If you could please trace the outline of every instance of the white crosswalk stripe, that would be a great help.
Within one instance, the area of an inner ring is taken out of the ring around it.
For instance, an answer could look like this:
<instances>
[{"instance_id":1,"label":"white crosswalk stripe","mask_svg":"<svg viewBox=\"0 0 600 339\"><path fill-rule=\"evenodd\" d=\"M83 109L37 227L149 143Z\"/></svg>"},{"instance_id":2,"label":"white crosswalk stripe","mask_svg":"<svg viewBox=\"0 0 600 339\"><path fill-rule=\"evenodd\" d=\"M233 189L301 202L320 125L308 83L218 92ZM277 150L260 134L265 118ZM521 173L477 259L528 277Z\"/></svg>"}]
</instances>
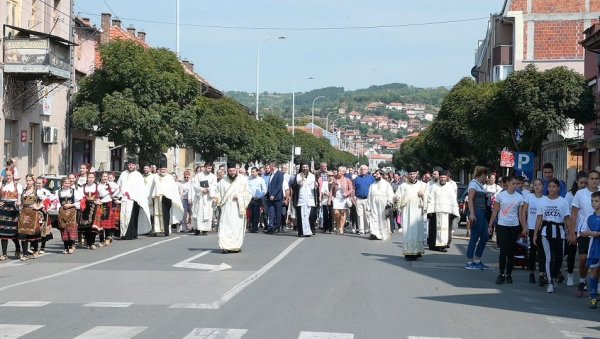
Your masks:
<instances>
[{"instance_id":1,"label":"white crosswalk stripe","mask_svg":"<svg viewBox=\"0 0 600 339\"><path fill-rule=\"evenodd\" d=\"M102 338L121 339L128 339L133 337L139 334L149 327L137 326L97 326L73 339L98 339Z\"/></svg>"},{"instance_id":2,"label":"white crosswalk stripe","mask_svg":"<svg viewBox=\"0 0 600 339\"><path fill-rule=\"evenodd\" d=\"M134 303L126 302L92 302L82 305L85 307L93 307L112 308L125 308L129 307Z\"/></svg>"},{"instance_id":3,"label":"white crosswalk stripe","mask_svg":"<svg viewBox=\"0 0 600 339\"><path fill-rule=\"evenodd\" d=\"M9 339L14 339L19 338L40 328L45 325L27 325L5 324L0 324L0 338Z\"/></svg>"},{"instance_id":4,"label":"white crosswalk stripe","mask_svg":"<svg viewBox=\"0 0 600 339\"><path fill-rule=\"evenodd\" d=\"M462 338L446 337L434 337L416 336L409 336L408 339L460 339Z\"/></svg>"},{"instance_id":5,"label":"white crosswalk stripe","mask_svg":"<svg viewBox=\"0 0 600 339\"><path fill-rule=\"evenodd\" d=\"M353 339L354 335L350 333L345 333L323 332L316 332L302 331L299 336L298 339Z\"/></svg>"},{"instance_id":6,"label":"white crosswalk stripe","mask_svg":"<svg viewBox=\"0 0 600 339\"><path fill-rule=\"evenodd\" d=\"M185 335L184 339L237 339L241 338L247 331L247 329L236 329L214 328L196 328L186 336Z\"/></svg>"},{"instance_id":7,"label":"white crosswalk stripe","mask_svg":"<svg viewBox=\"0 0 600 339\"><path fill-rule=\"evenodd\" d=\"M11 301L4 304L0 305L0 307L41 307L50 304L50 302L44 301Z\"/></svg>"}]
</instances>

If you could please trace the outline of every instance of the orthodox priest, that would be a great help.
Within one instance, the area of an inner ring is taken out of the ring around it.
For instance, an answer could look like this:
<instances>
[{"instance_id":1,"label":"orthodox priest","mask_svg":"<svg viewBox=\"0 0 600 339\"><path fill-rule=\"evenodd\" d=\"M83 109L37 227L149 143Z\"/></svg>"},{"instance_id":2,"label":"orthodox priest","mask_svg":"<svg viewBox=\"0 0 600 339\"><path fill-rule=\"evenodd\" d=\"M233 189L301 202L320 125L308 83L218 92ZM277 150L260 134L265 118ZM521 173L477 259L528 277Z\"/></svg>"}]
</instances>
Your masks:
<instances>
[{"instance_id":1,"label":"orthodox priest","mask_svg":"<svg viewBox=\"0 0 600 339\"><path fill-rule=\"evenodd\" d=\"M177 183L175 181L172 175L167 172L167 166L166 159L162 158L160 162L158 175L154 178L154 182L152 194L154 214L153 235L164 232L164 236L169 236L171 225L179 223L183 215L183 206Z\"/></svg>"},{"instance_id":2,"label":"orthodox priest","mask_svg":"<svg viewBox=\"0 0 600 339\"><path fill-rule=\"evenodd\" d=\"M427 213L429 221L428 244L430 250L434 250L446 252L450 244L452 235L452 228L453 220L460 217L457 199L456 191L453 186L448 181L448 171L440 171L438 184L432 186L428 196Z\"/></svg>"},{"instance_id":3,"label":"orthodox priest","mask_svg":"<svg viewBox=\"0 0 600 339\"><path fill-rule=\"evenodd\" d=\"M246 209L251 200L252 196L248 187L247 177L238 175L237 165L233 162L227 162L227 175L218 183L216 193L217 203L221 210L218 232L219 240L219 245L224 253L235 253L240 252L243 243L246 226Z\"/></svg>"},{"instance_id":4,"label":"orthodox priest","mask_svg":"<svg viewBox=\"0 0 600 339\"><path fill-rule=\"evenodd\" d=\"M145 191L144 195L148 197L148 208L150 212L150 216L151 224L155 223L154 222L154 214L153 199L151 194L154 189L155 180L158 174L151 171L151 166L145 165L143 168L142 173L144 181Z\"/></svg>"},{"instance_id":5,"label":"orthodox priest","mask_svg":"<svg viewBox=\"0 0 600 339\"><path fill-rule=\"evenodd\" d=\"M402 211L403 223L403 252L406 260L415 260L424 253L424 248L423 244L424 238L424 226L425 214L427 210L427 201L425 198L428 185L418 179L418 171L415 169L410 169L408 173L407 180L398 189L395 195L397 206Z\"/></svg>"},{"instance_id":6,"label":"orthodox priest","mask_svg":"<svg viewBox=\"0 0 600 339\"><path fill-rule=\"evenodd\" d=\"M297 212L296 214L298 235L306 237L313 235L317 217L316 208L316 180L314 174L310 173L308 164L304 162L301 166L300 171L296 176L295 181L295 187L298 191L296 207Z\"/></svg>"},{"instance_id":7,"label":"orthodox priest","mask_svg":"<svg viewBox=\"0 0 600 339\"><path fill-rule=\"evenodd\" d=\"M383 179L383 172L380 170L376 170L373 174L375 182L369 186L369 191L367 199L367 210L369 223L371 232L370 239L375 240L387 240L391 237L390 226L391 206L394 200L394 192L390 183Z\"/></svg>"},{"instance_id":8,"label":"orthodox priest","mask_svg":"<svg viewBox=\"0 0 600 339\"><path fill-rule=\"evenodd\" d=\"M190 198L192 202L192 225L195 235L206 235L208 231L212 231L213 213L213 200L216 196L217 178L212 172L213 167L213 163L206 163L202 171L195 175L195 176L192 180L192 188L189 193Z\"/></svg>"},{"instance_id":9,"label":"orthodox priest","mask_svg":"<svg viewBox=\"0 0 600 339\"><path fill-rule=\"evenodd\" d=\"M137 158L129 157L127 165L127 170L121 173L117 183L122 196L120 203L121 207L120 216L120 230L121 238L125 240L137 239L138 234L146 234L151 231L150 216L148 205L148 196L145 189L144 180L141 174L136 169Z\"/></svg>"}]
</instances>

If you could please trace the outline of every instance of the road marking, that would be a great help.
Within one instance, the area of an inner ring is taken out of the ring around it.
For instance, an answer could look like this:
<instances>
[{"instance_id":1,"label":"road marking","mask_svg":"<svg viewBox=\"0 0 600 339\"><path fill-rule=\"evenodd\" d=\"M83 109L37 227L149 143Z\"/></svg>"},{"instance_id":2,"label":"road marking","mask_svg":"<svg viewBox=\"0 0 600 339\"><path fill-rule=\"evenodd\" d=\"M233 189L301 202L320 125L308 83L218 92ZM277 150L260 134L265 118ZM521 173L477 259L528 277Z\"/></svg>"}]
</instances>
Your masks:
<instances>
[{"instance_id":1,"label":"road marking","mask_svg":"<svg viewBox=\"0 0 600 339\"><path fill-rule=\"evenodd\" d=\"M191 257L173 265L173 267L186 268L190 268L194 269L216 271L220 271L232 268L231 266L225 263L221 263L220 265L216 265L196 263L192 263L190 262L205 255L213 252L213 250L208 250L201 253Z\"/></svg>"},{"instance_id":2,"label":"road marking","mask_svg":"<svg viewBox=\"0 0 600 339\"><path fill-rule=\"evenodd\" d=\"M299 336L298 339L353 339L354 335L350 333L343 333L321 332L317 332L301 331Z\"/></svg>"},{"instance_id":3,"label":"road marking","mask_svg":"<svg viewBox=\"0 0 600 339\"><path fill-rule=\"evenodd\" d=\"M114 308L125 308L129 307L134 303L122 302L92 302L82 305L85 307L95 307Z\"/></svg>"},{"instance_id":4,"label":"road marking","mask_svg":"<svg viewBox=\"0 0 600 339\"><path fill-rule=\"evenodd\" d=\"M220 299L208 304L197 304L189 303L185 304L179 303L171 305L169 308L187 308L210 309L218 309L259 278L285 257L306 238L299 238L291 244L276 257L262 267L257 271L225 293Z\"/></svg>"},{"instance_id":5,"label":"road marking","mask_svg":"<svg viewBox=\"0 0 600 339\"><path fill-rule=\"evenodd\" d=\"M579 339L589 338L593 338L595 334L585 333L576 332L564 331L560 331L566 338Z\"/></svg>"},{"instance_id":6,"label":"road marking","mask_svg":"<svg viewBox=\"0 0 600 339\"><path fill-rule=\"evenodd\" d=\"M122 339L126 339L131 338L139 334L149 327L123 326L97 326L73 339L92 339L101 338Z\"/></svg>"},{"instance_id":7,"label":"road marking","mask_svg":"<svg viewBox=\"0 0 600 339\"><path fill-rule=\"evenodd\" d=\"M415 336L408 336L408 339L460 339L462 338L446 337L433 337Z\"/></svg>"},{"instance_id":8,"label":"road marking","mask_svg":"<svg viewBox=\"0 0 600 339\"><path fill-rule=\"evenodd\" d=\"M40 307L45 306L51 303L52 302L40 301L11 301L4 304L0 305L0 307Z\"/></svg>"},{"instance_id":9,"label":"road marking","mask_svg":"<svg viewBox=\"0 0 600 339\"><path fill-rule=\"evenodd\" d=\"M247 329L235 329L213 328L195 328L194 330L184 337L184 339L193 339L197 338L204 339L237 339L241 338L247 331Z\"/></svg>"},{"instance_id":10,"label":"road marking","mask_svg":"<svg viewBox=\"0 0 600 339\"><path fill-rule=\"evenodd\" d=\"M57 277L81 270L104 263L114 260L127 255L141 251L145 249L149 248L171 241L181 238L179 236L164 240L135 249L104 259L62 271L52 274L28 280L12 284L6 286L0 287L0 292L16 287L49 279Z\"/></svg>"},{"instance_id":11,"label":"road marking","mask_svg":"<svg viewBox=\"0 0 600 339\"><path fill-rule=\"evenodd\" d=\"M19 338L40 328L45 325L24 325L4 324L0 324L0 337L8 339L15 339Z\"/></svg>"}]
</instances>

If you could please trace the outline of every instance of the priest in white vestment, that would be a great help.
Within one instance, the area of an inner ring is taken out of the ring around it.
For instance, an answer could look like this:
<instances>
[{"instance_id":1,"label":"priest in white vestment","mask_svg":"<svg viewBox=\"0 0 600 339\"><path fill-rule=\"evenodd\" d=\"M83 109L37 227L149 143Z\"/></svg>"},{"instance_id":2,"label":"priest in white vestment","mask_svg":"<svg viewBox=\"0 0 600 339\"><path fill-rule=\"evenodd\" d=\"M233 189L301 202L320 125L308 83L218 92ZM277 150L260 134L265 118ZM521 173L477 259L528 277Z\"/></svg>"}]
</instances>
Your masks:
<instances>
[{"instance_id":1,"label":"priest in white vestment","mask_svg":"<svg viewBox=\"0 0 600 339\"><path fill-rule=\"evenodd\" d=\"M122 172L117 182L121 196L120 205L121 205L120 216L120 232L121 238L127 240L136 239L139 234L146 234L151 231L150 214L148 203L148 196L145 189L143 177L136 169L136 165L134 160L129 160L127 167L127 171Z\"/></svg>"},{"instance_id":2,"label":"priest in white vestment","mask_svg":"<svg viewBox=\"0 0 600 339\"><path fill-rule=\"evenodd\" d=\"M377 170L372 174L376 181L370 185L367 200L367 205L368 217L371 234L370 239L375 240L387 240L391 238L390 224L390 220L386 214L386 206L390 206L394 200L394 194L393 189L390 183L383 179L383 173L381 170Z\"/></svg>"},{"instance_id":3,"label":"priest in white vestment","mask_svg":"<svg viewBox=\"0 0 600 339\"><path fill-rule=\"evenodd\" d=\"M153 227L154 235L157 233L164 233L165 236L169 236L170 233L171 225L179 223L183 215L183 206L179 192L179 188L172 175L167 172L166 164L161 164L157 177L156 175L152 194L154 210L154 223Z\"/></svg>"},{"instance_id":4,"label":"priest in white vestment","mask_svg":"<svg viewBox=\"0 0 600 339\"><path fill-rule=\"evenodd\" d=\"M429 221L428 245L430 250L436 250L446 252L446 248L450 246L453 221L457 221L460 216L457 199L457 194L453 185L448 182L448 175L447 171L440 171L439 179L439 183L432 187L428 197L427 212Z\"/></svg>"},{"instance_id":5,"label":"priest in white vestment","mask_svg":"<svg viewBox=\"0 0 600 339\"><path fill-rule=\"evenodd\" d=\"M151 172L151 167L147 165L144 165L142 174L144 179L144 184L145 194L148 198L148 205L150 213L150 219L152 224L154 221L154 212L152 192L154 191L154 186L156 178L159 174Z\"/></svg>"},{"instance_id":6,"label":"priest in white vestment","mask_svg":"<svg viewBox=\"0 0 600 339\"><path fill-rule=\"evenodd\" d=\"M208 231L212 231L213 214L213 200L216 195L217 179L216 175L212 173L213 165L212 163L206 163L203 171L197 174L192 180L192 188L189 193L189 198L192 203L192 228L194 231L195 235L206 235Z\"/></svg>"},{"instance_id":7,"label":"priest in white vestment","mask_svg":"<svg viewBox=\"0 0 600 339\"><path fill-rule=\"evenodd\" d=\"M395 195L397 203L397 207L401 209L403 220L403 254L407 260L415 260L424 253L424 229L425 215L427 208L427 201L425 200L427 185L418 179L418 171L412 169L408 174L407 181L400 185Z\"/></svg>"},{"instance_id":8,"label":"priest in white vestment","mask_svg":"<svg viewBox=\"0 0 600 339\"><path fill-rule=\"evenodd\" d=\"M298 235L307 237L313 235L313 229L316 222L315 197L315 188L316 180L314 174L310 173L308 164L302 164L300 173L296 174L296 186L298 190L298 197L297 204L300 220L297 220Z\"/></svg>"},{"instance_id":9,"label":"priest in white vestment","mask_svg":"<svg viewBox=\"0 0 600 339\"><path fill-rule=\"evenodd\" d=\"M221 209L218 232L219 242L219 246L224 253L235 253L240 252L243 243L246 226L246 209L251 200L252 196L248 186L247 177L238 174L236 164L229 162L227 165L227 175L218 183L216 197L218 205Z\"/></svg>"}]
</instances>

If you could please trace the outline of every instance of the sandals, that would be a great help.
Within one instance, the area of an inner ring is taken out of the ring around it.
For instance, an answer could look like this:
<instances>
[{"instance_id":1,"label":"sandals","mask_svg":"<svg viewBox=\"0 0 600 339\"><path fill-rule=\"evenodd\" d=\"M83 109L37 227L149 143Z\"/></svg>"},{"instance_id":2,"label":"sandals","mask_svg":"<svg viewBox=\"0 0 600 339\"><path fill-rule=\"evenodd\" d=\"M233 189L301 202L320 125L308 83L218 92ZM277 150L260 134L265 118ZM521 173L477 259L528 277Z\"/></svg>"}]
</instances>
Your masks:
<instances>
[{"instance_id":1,"label":"sandals","mask_svg":"<svg viewBox=\"0 0 600 339\"><path fill-rule=\"evenodd\" d=\"M67 251L68 254L73 254L75 250L75 249L74 247L70 247Z\"/></svg>"},{"instance_id":2,"label":"sandals","mask_svg":"<svg viewBox=\"0 0 600 339\"><path fill-rule=\"evenodd\" d=\"M27 261L29 258L26 256L24 255L20 257L20 261Z\"/></svg>"},{"instance_id":3,"label":"sandals","mask_svg":"<svg viewBox=\"0 0 600 339\"><path fill-rule=\"evenodd\" d=\"M45 250L44 249L40 249L38 253L38 254L43 255L41 254L45 254Z\"/></svg>"},{"instance_id":4,"label":"sandals","mask_svg":"<svg viewBox=\"0 0 600 339\"><path fill-rule=\"evenodd\" d=\"M87 247L91 250L95 250L96 248L96 246L95 245L91 245Z\"/></svg>"},{"instance_id":5,"label":"sandals","mask_svg":"<svg viewBox=\"0 0 600 339\"><path fill-rule=\"evenodd\" d=\"M8 259L6 255L1 255L0 257L0 261L6 261Z\"/></svg>"}]
</instances>

